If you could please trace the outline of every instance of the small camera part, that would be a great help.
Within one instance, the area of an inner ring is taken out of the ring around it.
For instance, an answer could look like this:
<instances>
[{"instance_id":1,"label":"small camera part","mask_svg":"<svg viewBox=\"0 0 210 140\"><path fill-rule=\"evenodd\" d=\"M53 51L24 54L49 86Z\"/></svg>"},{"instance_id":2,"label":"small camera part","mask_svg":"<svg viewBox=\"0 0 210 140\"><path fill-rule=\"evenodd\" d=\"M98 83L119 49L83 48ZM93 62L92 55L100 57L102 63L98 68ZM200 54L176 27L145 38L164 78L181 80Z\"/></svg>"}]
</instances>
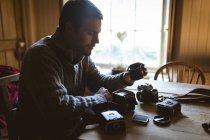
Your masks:
<instances>
[{"instance_id":1,"label":"small camera part","mask_svg":"<svg viewBox=\"0 0 210 140\"><path fill-rule=\"evenodd\" d=\"M117 133L122 132L126 130L126 125L124 119L124 117L115 110L110 110L102 112L101 111L100 120L100 125L102 129L103 130L108 133Z\"/></svg>"},{"instance_id":2,"label":"small camera part","mask_svg":"<svg viewBox=\"0 0 210 140\"><path fill-rule=\"evenodd\" d=\"M147 125L149 121L149 116L145 115L138 114L134 114L132 120L134 122L139 123L137 124Z\"/></svg>"},{"instance_id":3,"label":"small camera part","mask_svg":"<svg viewBox=\"0 0 210 140\"><path fill-rule=\"evenodd\" d=\"M159 116L154 116L153 120L154 122L155 123L159 125L166 125L170 123L170 118L166 116L157 115Z\"/></svg>"},{"instance_id":4,"label":"small camera part","mask_svg":"<svg viewBox=\"0 0 210 140\"><path fill-rule=\"evenodd\" d=\"M158 113L165 116L174 116L180 113L181 113L181 104L178 102L171 99L165 99L165 100L161 102L156 104L157 109L157 113Z\"/></svg>"},{"instance_id":5,"label":"small camera part","mask_svg":"<svg viewBox=\"0 0 210 140\"><path fill-rule=\"evenodd\" d=\"M146 83L146 84L141 85L137 87L138 91L136 94L136 96L138 100L138 101L143 102L150 102L154 103L158 102L158 90L153 88L154 87L150 84Z\"/></svg>"}]
</instances>

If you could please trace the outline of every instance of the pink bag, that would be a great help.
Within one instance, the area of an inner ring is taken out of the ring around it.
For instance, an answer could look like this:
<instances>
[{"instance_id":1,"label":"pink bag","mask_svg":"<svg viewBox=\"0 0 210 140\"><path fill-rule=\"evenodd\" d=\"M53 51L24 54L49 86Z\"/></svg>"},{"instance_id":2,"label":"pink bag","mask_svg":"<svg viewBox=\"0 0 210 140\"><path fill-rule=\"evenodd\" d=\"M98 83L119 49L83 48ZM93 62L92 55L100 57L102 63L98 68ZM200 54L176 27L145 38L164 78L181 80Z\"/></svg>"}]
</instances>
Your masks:
<instances>
[{"instance_id":1,"label":"pink bag","mask_svg":"<svg viewBox=\"0 0 210 140\"><path fill-rule=\"evenodd\" d=\"M12 107L15 107L17 103L18 99L18 93L19 89L18 86L18 82L12 82L7 85L9 93L10 93L9 95L9 99ZM0 65L0 77L8 76L9 75L19 73L19 70L10 66L2 65ZM4 116L4 114L2 112L2 108L0 105L0 128L6 127L6 122Z\"/></svg>"}]
</instances>

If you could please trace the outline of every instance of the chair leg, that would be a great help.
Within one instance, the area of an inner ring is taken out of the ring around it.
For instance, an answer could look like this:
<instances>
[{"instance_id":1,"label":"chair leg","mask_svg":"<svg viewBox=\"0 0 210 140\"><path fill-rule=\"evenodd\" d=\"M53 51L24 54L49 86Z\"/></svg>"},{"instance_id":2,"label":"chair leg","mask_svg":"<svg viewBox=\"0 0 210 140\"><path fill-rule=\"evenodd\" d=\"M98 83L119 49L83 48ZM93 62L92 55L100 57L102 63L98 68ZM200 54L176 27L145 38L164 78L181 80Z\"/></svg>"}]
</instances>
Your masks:
<instances>
[{"instance_id":1,"label":"chair leg","mask_svg":"<svg viewBox=\"0 0 210 140\"><path fill-rule=\"evenodd\" d=\"M9 140L9 138L7 134L8 133L5 133L4 127L3 129L0 129L0 140Z\"/></svg>"}]
</instances>

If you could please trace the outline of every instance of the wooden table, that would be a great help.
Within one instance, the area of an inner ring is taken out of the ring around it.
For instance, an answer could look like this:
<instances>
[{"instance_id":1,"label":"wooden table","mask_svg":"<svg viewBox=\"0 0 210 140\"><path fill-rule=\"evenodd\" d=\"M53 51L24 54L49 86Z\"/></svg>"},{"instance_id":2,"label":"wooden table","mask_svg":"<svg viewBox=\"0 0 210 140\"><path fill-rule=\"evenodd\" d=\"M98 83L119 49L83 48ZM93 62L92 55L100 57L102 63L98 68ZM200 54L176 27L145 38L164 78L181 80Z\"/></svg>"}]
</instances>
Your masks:
<instances>
[{"instance_id":1,"label":"wooden table","mask_svg":"<svg viewBox=\"0 0 210 140\"><path fill-rule=\"evenodd\" d=\"M182 114L171 118L171 123L167 126L159 126L153 123L153 116L157 115L156 110L156 105L152 103L144 103L138 102L138 105L136 105L134 113L148 115L150 119L148 125L145 126L132 122L132 114L128 114L124 116L126 121L126 132L118 134L110 135L103 132L98 125L90 125L86 127L87 131L83 133L80 137L81 139L90 140L210 140L210 130L206 131L202 128L201 124L205 122L210 122L210 103L181 103L181 110ZM147 83L152 84L154 88L157 88L160 93L179 94L183 94L187 93L193 89L198 88L205 88L210 89L210 86L199 85L179 83L172 83L156 81L139 80L132 86L127 89L131 89L135 94L137 85L139 85Z\"/></svg>"}]
</instances>

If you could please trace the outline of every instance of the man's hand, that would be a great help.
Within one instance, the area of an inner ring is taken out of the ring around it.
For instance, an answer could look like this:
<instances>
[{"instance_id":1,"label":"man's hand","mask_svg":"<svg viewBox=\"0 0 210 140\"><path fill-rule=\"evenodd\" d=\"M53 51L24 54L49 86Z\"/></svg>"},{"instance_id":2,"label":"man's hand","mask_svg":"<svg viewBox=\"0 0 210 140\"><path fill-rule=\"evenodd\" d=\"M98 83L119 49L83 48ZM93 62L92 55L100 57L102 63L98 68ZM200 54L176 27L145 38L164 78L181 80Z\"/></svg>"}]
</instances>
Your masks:
<instances>
[{"instance_id":1,"label":"man's hand","mask_svg":"<svg viewBox=\"0 0 210 140\"><path fill-rule=\"evenodd\" d=\"M147 75L147 69L144 64L140 63L135 63L133 64L132 64L128 67L127 72L124 72L122 78L123 82L129 85L131 85L135 82L134 81L141 79L145 76Z\"/></svg>"},{"instance_id":2,"label":"man's hand","mask_svg":"<svg viewBox=\"0 0 210 140\"><path fill-rule=\"evenodd\" d=\"M131 79L130 74L128 71L126 72L124 72L122 77L122 81L128 85L133 85L134 81L134 80Z\"/></svg>"},{"instance_id":3,"label":"man's hand","mask_svg":"<svg viewBox=\"0 0 210 140\"><path fill-rule=\"evenodd\" d=\"M111 101L112 100L112 96L108 90L103 87L102 87L94 94L99 94L104 96L107 100L107 101Z\"/></svg>"}]
</instances>

